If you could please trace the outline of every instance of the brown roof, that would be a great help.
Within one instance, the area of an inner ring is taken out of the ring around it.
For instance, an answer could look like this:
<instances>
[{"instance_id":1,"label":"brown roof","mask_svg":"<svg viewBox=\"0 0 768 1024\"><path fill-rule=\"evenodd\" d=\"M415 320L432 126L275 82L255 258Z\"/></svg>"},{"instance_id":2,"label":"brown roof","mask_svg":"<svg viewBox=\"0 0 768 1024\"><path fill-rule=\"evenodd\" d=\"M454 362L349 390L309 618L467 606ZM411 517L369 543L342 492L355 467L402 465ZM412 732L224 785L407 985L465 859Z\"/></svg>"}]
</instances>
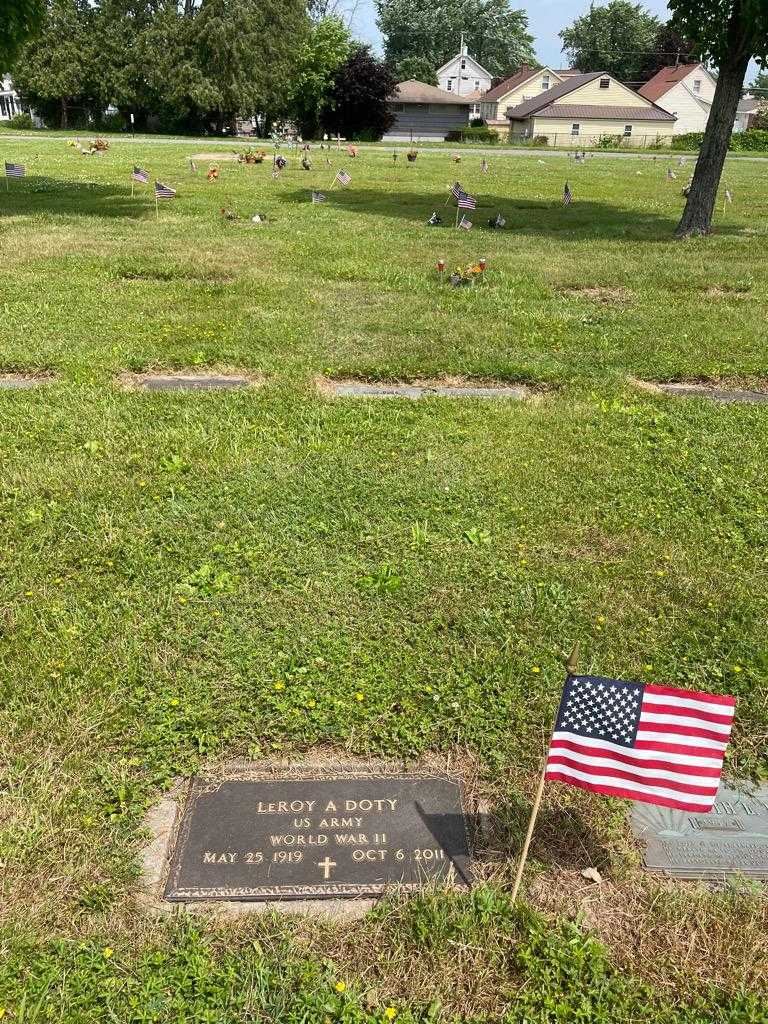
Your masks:
<instances>
[{"instance_id":1,"label":"brown roof","mask_svg":"<svg viewBox=\"0 0 768 1024\"><path fill-rule=\"evenodd\" d=\"M587 73L572 76L550 88L514 107L507 110L507 116L513 116L517 119L524 118L547 106L555 100L596 79L605 75L601 72Z\"/></svg>"},{"instance_id":2,"label":"brown roof","mask_svg":"<svg viewBox=\"0 0 768 1024\"><path fill-rule=\"evenodd\" d=\"M408 80L397 85L389 98L390 102L439 104L454 105L468 105L472 102L467 96L454 94L415 80Z\"/></svg>"},{"instance_id":3,"label":"brown roof","mask_svg":"<svg viewBox=\"0 0 768 1024\"><path fill-rule=\"evenodd\" d=\"M540 69L532 66L523 65L518 72L502 81L502 82L485 93L484 100L489 101L498 100L515 88L522 84L535 74Z\"/></svg>"},{"instance_id":4,"label":"brown roof","mask_svg":"<svg viewBox=\"0 0 768 1024\"><path fill-rule=\"evenodd\" d=\"M593 105L584 104L551 104L535 112L536 117L549 118L611 120L636 121L676 121L675 116L654 105L647 107ZM508 116L519 120L518 107L511 110Z\"/></svg>"},{"instance_id":5,"label":"brown roof","mask_svg":"<svg viewBox=\"0 0 768 1024\"><path fill-rule=\"evenodd\" d=\"M664 95L675 85L702 66L698 63L664 67L638 90L639 94L650 101L654 102Z\"/></svg>"}]
</instances>

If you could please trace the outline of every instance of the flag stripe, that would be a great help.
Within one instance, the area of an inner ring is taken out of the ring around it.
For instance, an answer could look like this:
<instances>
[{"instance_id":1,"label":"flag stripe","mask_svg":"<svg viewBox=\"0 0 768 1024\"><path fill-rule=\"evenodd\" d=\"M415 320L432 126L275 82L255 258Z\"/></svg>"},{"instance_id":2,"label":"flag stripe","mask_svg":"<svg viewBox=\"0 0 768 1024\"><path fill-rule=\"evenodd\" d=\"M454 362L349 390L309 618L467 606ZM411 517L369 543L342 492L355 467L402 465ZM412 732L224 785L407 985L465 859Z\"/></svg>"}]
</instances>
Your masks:
<instances>
[{"instance_id":1,"label":"flag stripe","mask_svg":"<svg viewBox=\"0 0 768 1024\"><path fill-rule=\"evenodd\" d=\"M669 734L638 733L638 737L633 746L634 750L646 750L664 753L681 753L690 755L693 750L704 756L710 755L722 760L722 752L727 748L727 742L720 742L716 743L695 738L689 738L689 742L685 742L685 738L680 736L680 742L669 742Z\"/></svg>"},{"instance_id":2,"label":"flag stripe","mask_svg":"<svg viewBox=\"0 0 768 1024\"><path fill-rule=\"evenodd\" d=\"M683 793L698 795L707 795L716 791L719 787L719 771L708 783L706 777L702 777L700 783L681 781L675 774L661 770L655 770L651 773L640 770L634 771L627 766L622 766L579 755L576 759L563 754L549 756L547 765L564 766L579 770L585 765L600 769L597 777L611 777L645 785L657 785Z\"/></svg>"},{"instance_id":3,"label":"flag stripe","mask_svg":"<svg viewBox=\"0 0 768 1024\"><path fill-rule=\"evenodd\" d=\"M703 803L708 799L710 807L714 801L718 788L716 784L702 792L698 792L699 787L694 787L694 792L687 794L672 786L665 784L656 785L638 782L633 779L628 779L637 799L637 794L649 796L660 796L674 799L689 795L693 797L699 797L698 803ZM553 770L559 773L585 781L592 781L598 785L614 786L617 782L616 777L609 772L603 773L597 773L593 771L585 771L565 765L558 765Z\"/></svg>"},{"instance_id":4,"label":"flag stripe","mask_svg":"<svg viewBox=\"0 0 768 1024\"><path fill-rule=\"evenodd\" d=\"M733 719L727 718L726 722L712 721L712 716L703 719L697 715L693 715L681 713L677 714L666 708L661 714L647 708L645 702L643 702L640 720L640 724L649 723L656 725L669 725L676 729L703 728L714 735L729 735Z\"/></svg>"},{"instance_id":5,"label":"flag stripe","mask_svg":"<svg viewBox=\"0 0 768 1024\"><path fill-rule=\"evenodd\" d=\"M574 741L569 733L561 734L555 733L552 741L551 748L583 753L593 757L603 757L639 767L643 766L664 768L674 771L683 771L689 766L696 768L698 774L719 774L721 762L720 757L698 757L688 754L666 753L663 759L658 757L656 751L639 751L634 748L621 747L604 740L586 740ZM562 739L557 736L569 737Z\"/></svg>"},{"instance_id":6,"label":"flag stripe","mask_svg":"<svg viewBox=\"0 0 768 1024\"><path fill-rule=\"evenodd\" d=\"M713 729L702 728L690 725L679 725L672 723L654 720L655 716L649 716L650 721L646 721L642 715L639 726L639 734L648 731L658 734L671 734L681 737L695 737L712 741L726 741L730 730L726 728L723 732L719 727Z\"/></svg>"},{"instance_id":7,"label":"flag stripe","mask_svg":"<svg viewBox=\"0 0 768 1024\"><path fill-rule=\"evenodd\" d=\"M579 779L571 775L554 770L546 773L546 779L553 781L560 781L590 791L599 792L607 795L635 800L639 798L636 789L610 785L596 785L590 782ZM705 813L711 810L714 800L703 802L696 802L675 797L666 797L656 794L652 800L646 801L658 805L688 811Z\"/></svg>"},{"instance_id":8,"label":"flag stripe","mask_svg":"<svg viewBox=\"0 0 768 1024\"><path fill-rule=\"evenodd\" d=\"M682 691L676 688L664 687L653 684L647 684L644 688L644 696L670 697L676 699L680 697L685 700L694 700L703 702L708 705L718 703L735 708L736 698L732 696L712 694L699 691Z\"/></svg>"},{"instance_id":9,"label":"flag stripe","mask_svg":"<svg viewBox=\"0 0 768 1024\"><path fill-rule=\"evenodd\" d=\"M675 702L670 698L652 696L650 699L646 696L643 702L643 708L658 713L681 715L693 714L697 718L706 721L714 721L728 723L732 722L735 712L733 707L724 708L716 710L712 705L706 705L694 701L682 700Z\"/></svg>"}]
</instances>

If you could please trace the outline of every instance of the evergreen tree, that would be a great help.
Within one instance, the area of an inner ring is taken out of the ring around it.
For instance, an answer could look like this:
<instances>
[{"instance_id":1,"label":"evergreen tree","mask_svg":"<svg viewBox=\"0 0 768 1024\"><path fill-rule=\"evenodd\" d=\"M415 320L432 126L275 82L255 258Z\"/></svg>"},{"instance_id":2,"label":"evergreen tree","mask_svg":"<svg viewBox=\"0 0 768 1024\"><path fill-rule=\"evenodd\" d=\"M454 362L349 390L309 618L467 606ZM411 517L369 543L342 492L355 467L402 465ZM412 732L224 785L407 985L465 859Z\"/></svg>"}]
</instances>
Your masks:
<instances>
[{"instance_id":1,"label":"evergreen tree","mask_svg":"<svg viewBox=\"0 0 768 1024\"><path fill-rule=\"evenodd\" d=\"M0 70L9 68L22 45L41 30L47 11L46 0L13 0L0 5Z\"/></svg>"},{"instance_id":2,"label":"evergreen tree","mask_svg":"<svg viewBox=\"0 0 768 1024\"><path fill-rule=\"evenodd\" d=\"M12 70L13 81L20 94L47 122L56 120L61 129L69 127L71 111L76 108L77 120L85 121L93 109L94 75L93 12L86 0L49 0L39 34L21 48Z\"/></svg>"}]
</instances>

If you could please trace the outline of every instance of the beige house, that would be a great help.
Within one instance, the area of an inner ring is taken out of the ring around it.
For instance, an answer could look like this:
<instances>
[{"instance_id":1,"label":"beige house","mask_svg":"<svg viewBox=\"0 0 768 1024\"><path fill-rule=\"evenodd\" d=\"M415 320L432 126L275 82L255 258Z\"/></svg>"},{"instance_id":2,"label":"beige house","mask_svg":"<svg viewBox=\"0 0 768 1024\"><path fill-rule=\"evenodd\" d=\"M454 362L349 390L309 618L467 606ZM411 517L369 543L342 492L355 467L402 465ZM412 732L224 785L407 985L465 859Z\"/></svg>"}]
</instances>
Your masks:
<instances>
[{"instance_id":1,"label":"beige house","mask_svg":"<svg viewBox=\"0 0 768 1024\"><path fill-rule=\"evenodd\" d=\"M545 138L550 145L584 146L596 144L600 139L609 136L626 145L642 146L669 138L674 134L675 117L605 72L569 75L557 84L505 111L513 136L524 138Z\"/></svg>"},{"instance_id":2,"label":"beige house","mask_svg":"<svg viewBox=\"0 0 768 1024\"><path fill-rule=\"evenodd\" d=\"M638 90L639 95L656 104L676 117L674 135L680 135L695 132L703 132L706 127L716 87L716 80L702 63L690 65L682 65L666 67L661 70Z\"/></svg>"},{"instance_id":3,"label":"beige house","mask_svg":"<svg viewBox=\"0 0 768 1024\"><path fill-rule=\"evenodd\" d=\"M488 126L506 137L509 130L509 122L506 116L507 109L514 107L562 82L565 78L561 74L546 67L536 68L524 65L516 74L506 79L483 95L480 104L480 114Z\"/></svg>"}]
</instances>

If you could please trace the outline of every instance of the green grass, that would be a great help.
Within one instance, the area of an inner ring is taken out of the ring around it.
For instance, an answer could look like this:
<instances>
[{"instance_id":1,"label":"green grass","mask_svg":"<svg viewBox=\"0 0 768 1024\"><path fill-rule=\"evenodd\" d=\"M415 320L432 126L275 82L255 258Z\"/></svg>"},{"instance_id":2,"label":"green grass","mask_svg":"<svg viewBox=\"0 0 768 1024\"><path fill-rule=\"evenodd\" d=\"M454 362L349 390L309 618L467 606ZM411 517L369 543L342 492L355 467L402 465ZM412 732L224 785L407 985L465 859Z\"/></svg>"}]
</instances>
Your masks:
<instances>
[{"instance_id":1,"label":"green grass","mask_svg":"<svg viewBox=\"0 0 768 1024\"><path fill-rule=\"evenodd\" d=\"M753 384L768 377L765 310L768 293L768 206L760 164L729 164L727 184L735 196L710 239L674 243L681 185L664 181L667 162L493 158L486 177L476 159L432 155L413 166L373 151L306 174L292 165L278 185L268 170L225 164L215 186L187 172L188 146L120 145L93 159L42 138L3 145L2 159L26 162L29 177L0 192L0 371L51 371L57 379L33 391L0 393L0 730L4 784L2 848L6 950L0 1000L10 1020L370 1021L394 1004L403 1021L764 1021L751 996L768 978L766 901L750 888L713 892L645 877L627 832L626 805L550 785L531 867L528 910L513 912L504 895L562 680L561 654L580 640L583 669L737 694L739 720L727 767L732 775L766 776L766 409L661 398L636 389L630 378L733 380ZM316 745L410 760L437 751L475 768L497 809L496 853L479 871L489 882L469 897L430 896L384 908L363 924L330 929L259 918L227 926L148 923L133 908L142 814L172 780L213 759L298 753ZM541 396L532 402L330 400L316 393L318 373L387 380L447 376L526 382ZM124 392L114 376L144 368L233 367L265 375L261 389L199 396ZM475 231L424 227L456 176L481 199ZM437 256L454 266L485 255L489 268L483 286L455 291L436 278ZM156 218L148 189L131 198L129 172L135 161L180 191ZM339 164L352 171L352 187L313 207L309 187L327 188ZM591 863L607 875L598 906L590 901L579 871ZM503 233L481 227L499 209L508 219ZM576 200L566 211L558 202L567 176ZM220 206L238 209L241 221L223 221ZM432 967L409 986L415 961ZM269 214L267 227L249 223L257 210Z\"/></svg>"}]
</instances>

